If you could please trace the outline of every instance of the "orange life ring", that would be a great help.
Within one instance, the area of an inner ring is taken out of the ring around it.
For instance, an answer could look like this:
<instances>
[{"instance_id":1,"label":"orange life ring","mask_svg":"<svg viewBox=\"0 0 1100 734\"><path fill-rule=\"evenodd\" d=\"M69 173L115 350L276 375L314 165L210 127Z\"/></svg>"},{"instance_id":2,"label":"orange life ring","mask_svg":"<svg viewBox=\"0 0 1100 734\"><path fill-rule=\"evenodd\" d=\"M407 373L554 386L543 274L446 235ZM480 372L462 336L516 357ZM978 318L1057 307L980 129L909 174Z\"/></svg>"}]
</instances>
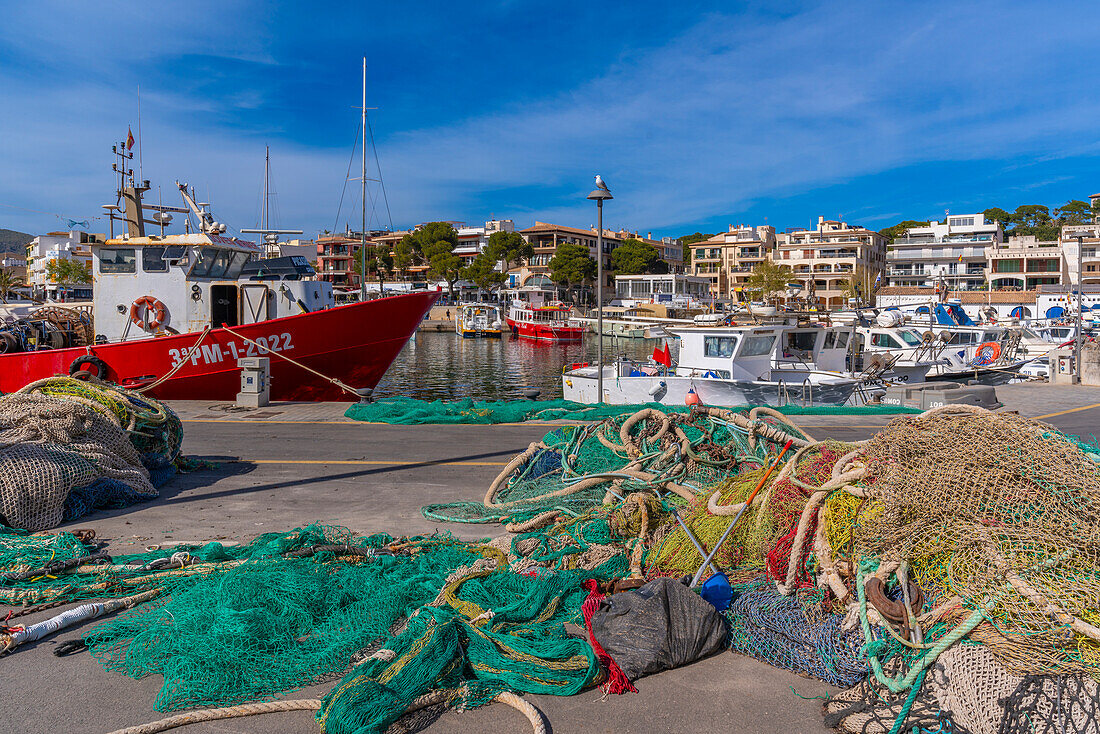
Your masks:
<instances>
[{"instance_id":1,"label":"orange life ring","mask_svg":"<svg viewBox=\"0 0 1100 734\"><path fill-rule=\"evenodd\" d=\"M146 331L151 331L160 327L167 320L168 312L164 304L153 296L144 296L135 300L131 306L129 314L133 324Z\"/></svg>"},{"instance_id":2,"label":"orange life ring","mask_svg":"<svg viewBox=\"0 0 1100 734\"><path fill-rule=\"evenodd\" d=\"M975 351L975 355L972 361L974 365L983 366L988 366L995 362L1001 354L1001 346L998 342L989 341L979 345Z\"/></svg>"}]
</instances>

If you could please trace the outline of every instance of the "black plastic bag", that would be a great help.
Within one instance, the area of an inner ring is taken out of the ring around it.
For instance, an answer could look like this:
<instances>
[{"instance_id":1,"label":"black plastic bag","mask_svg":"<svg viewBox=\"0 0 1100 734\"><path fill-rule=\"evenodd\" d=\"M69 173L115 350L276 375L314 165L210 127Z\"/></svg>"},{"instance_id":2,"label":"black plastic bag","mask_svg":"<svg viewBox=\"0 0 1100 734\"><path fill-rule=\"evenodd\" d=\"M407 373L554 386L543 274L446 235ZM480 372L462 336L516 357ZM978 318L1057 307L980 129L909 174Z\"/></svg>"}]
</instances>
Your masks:
<instances>
[{"instance_id":1,"label":"black plastic bag","mask_svg":"<svg viewBox=\"0 0 1100 734\"><path fill-rule=\"evenodd\" d=\"M615 594L603 600L592 618L592 630L595 638L632 682L642 676L684 665L723 649L727 633L724 620L714 607L678 579L658 578L633 591Z\"/></svg>"}]
</instances>

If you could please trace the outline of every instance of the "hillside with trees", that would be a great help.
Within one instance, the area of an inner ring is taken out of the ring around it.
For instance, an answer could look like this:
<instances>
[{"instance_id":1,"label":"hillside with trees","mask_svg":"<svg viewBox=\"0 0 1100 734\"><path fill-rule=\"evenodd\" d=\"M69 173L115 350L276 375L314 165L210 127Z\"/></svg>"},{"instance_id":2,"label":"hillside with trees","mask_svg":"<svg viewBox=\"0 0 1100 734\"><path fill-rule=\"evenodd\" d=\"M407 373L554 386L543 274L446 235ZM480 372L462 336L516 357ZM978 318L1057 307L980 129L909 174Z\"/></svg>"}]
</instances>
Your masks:
<instances>
[{"instance_id":1,"label":"hillside with trees","mask_svg":"<svg viewBox=\"0 0 1100 734\"><path fill-rule=\"evenodd\" d=\"M0 252L14 252L23 253L27 244L28 244L34 239L34 235L14 230L0 228Z\"/></svg>"},{"instance_id":2,"label":"hillside with trees","mask_svg":"<svg viewBox=\"0 0 1100 734\"><path fill-rule=\"evenodd\" d=\"M1088 202L1077 200L1070 200L1063 205L1052 209L1046 205L1032 204L1019 205L1012 212L999 207L992 207L982 211L987 221L1000 221L1006 237L1032 235L1041 241L1058 240L1062 226L1087 223L1096 213ZM905 235L908 229L915 227L928 226L929 221L907 220L879 231L890 242Z\"/></svg>"}]
</instances>

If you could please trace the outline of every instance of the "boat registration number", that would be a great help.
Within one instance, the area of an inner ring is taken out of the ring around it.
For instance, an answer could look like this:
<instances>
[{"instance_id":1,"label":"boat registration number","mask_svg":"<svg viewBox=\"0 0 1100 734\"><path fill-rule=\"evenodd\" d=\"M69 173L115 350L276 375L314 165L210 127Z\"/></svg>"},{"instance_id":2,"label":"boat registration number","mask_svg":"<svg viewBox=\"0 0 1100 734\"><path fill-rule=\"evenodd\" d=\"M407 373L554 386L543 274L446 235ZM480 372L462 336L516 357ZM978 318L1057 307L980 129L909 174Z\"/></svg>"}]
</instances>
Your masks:
<instances>
[{"instance_id":1,"label":"boat registration number","mask_svg":"<svg viewBox=\"0 0 1100 734\"><path fill-rule=\"evenodd\" d=\"M271 352L285 352L294 349L289 332L276 335L257 337L253 340L239 345L234 341L229 341L223 344L219 343L202 344L199 349L169 349L168 353L174 367L182 362L190 352L190 362L195 366L201 362L207 364L217 363L230 360L235 361L241 357L263 356Z\"/></svg>"}]
</instances>

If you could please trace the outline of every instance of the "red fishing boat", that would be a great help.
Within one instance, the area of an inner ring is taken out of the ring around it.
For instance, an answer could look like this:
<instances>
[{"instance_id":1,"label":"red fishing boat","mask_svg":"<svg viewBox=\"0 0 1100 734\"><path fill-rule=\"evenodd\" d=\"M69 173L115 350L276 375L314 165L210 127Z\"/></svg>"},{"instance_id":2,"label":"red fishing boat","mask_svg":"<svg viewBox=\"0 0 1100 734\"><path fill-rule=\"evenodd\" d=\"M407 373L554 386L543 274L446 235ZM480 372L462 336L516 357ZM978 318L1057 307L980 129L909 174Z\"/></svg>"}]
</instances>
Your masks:
<instances>
[{"instance_id":1,"label":"red fishing boat","mask_svg":"<svg viewBox=\"0 0 1100 734\"><path fill-rule=\"evenodd\" d=\"M586 329L583 323L571 318L570 308L566 304L554 303L538 306L525 301L513 301L506 321L513 335L523 338L537 340L571 342L581 340Z\"/></svg>"},{"instance_id":2,"label":"red fishing boat","mask_svg":"<svg viewBox=\"0 0 1100 734\"><path fill-rule=\"evenodd\" d=\"M242 387L238 358L269 357L272 400L330 401L355 400L354 391L372 391L441 293L425 291L336 306L331 283L315 280L312 265L301 256L260 260L257 244L224 235L225 229L182 183L178 185L188 209L147 205L162 215L168 211L183 211L198 218L197 232L147 237L141 195L149 185L136 186L132 180L118 191L124 217L128 234L92 245L93 318L66 308L48 307L44 312L0 322L0 392L12 392L35 380L59 374L87 372L128 387L145 387L154 398L172 399L233 400ZM164 224L163 216L152 223Z\"/></svg>"},{"instance_id":3,"label":"red fishing boat","mask_svg":"<svg viewBox=\"0 0 1100 734\"><path fill-rule=\"evenodd\" d=\"M239 357L269 356L272 400L313 401L352 401L356 397L340 387L334 380L356 389L373 390L440 293L426 292L355 303L236 327L214 328L203 332L77 347L0 355L0 392L11 392L41 378L85 370L127 387L144 387L167 376L148 393L162 399L233 400L240 389Z\"/></svg>"}]
</instances>

